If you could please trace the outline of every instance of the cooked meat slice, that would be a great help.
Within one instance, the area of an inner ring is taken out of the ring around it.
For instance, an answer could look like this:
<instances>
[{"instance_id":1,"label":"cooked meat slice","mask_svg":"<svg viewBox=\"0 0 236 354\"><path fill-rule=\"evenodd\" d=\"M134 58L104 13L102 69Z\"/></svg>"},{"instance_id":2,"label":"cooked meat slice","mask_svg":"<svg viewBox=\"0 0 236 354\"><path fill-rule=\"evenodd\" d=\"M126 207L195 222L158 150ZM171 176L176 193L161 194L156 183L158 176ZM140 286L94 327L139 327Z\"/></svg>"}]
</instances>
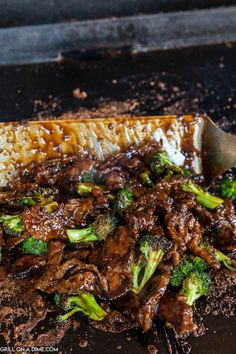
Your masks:
<instances>
[{"instance_id":1,"label":"cooked meat slice","mask_svg":"<svg viewBox=\"0 0 236 354\"><path fill-rule=\"evenodd\" d=\"M110 168L108 172L102 171L98 172L96 176L97 179L108 188L111 190L115 190L124 188L127 178L128 177L126 172L122 170L123 169L119 166L114 166Z\"/></svg>"},{"instance_id":2,"label":"cooked meat slice","mask_svg":"<svg viewBox=\"0 0 236 354\"><path fill-rule=\"evenodd\" d=\"M173 199L168 196L165 192L160 191L156 188L152 190L147 192L146 192L137 199L132 205L132 206L131 210L135 210L139 208L146 208L151 206L157 208L157 207L166 211L169 211L173 202Z\"/></svg>"},{"instance_id":3,"label":"cooked meat slice","mask_svg":"<svg viewBox=\"0 0 236 354\"><path fill-rule=\"evenodd\" d=\"M131 318L124 315L116 310L115 310L108 312L108 314L102 322L98 321L90 321L91 325L95 328L101 330L105 332L115 333L119 333L125 331L126 331L137 326L132 320Z\"/></svg>"},{"instance_id":4,"label":"cooked meat slice","mask_svg":"<svg viewBox=\"0 0 236 354\"><path fill-rule=\"evenodd\" d=\"M27 232L23 232L22 234L14 237L11 237L7 238L6 242L7 248L7 250L10 251L16 246L23 242L28 236L29 238L29 233Z\"/></svg>"},{"instance_id":5,"label":"cooked meat slice","mask_svg":"<svg viewBox=\"0 0 236 354\"><path fill-rule=\"evenodd\" d=\"M66 204L62 204L57 208L50 212L44 207L38 206L33 206L24 210L22 214L22 220L25 226L28 233L32 236L37 239L41 239L45 241L52 239L67 239L66 234L66 229L72 227L79 226L85 222L87 215L91 216L94 207L92 198L88 198L84 200L71 200Z\"/></svg>"},{"instance_id":6,"label":"cooked meat slice","mask_svg":"<svg viewBox=\"0 0 236 354\"><path fill-rule=\"evenodd\" d=\"M139 233L143 231L145 231L149 233L155 228L158 218L155 214L155 208L153 207L149 207L145 209L147 210L143 210L143 208L132 210L126 214L126 220L129 227L138 238Z\"/></svg>"},{"instance_id":7,"label":"cooked meat slice","mask_svg":"<svg viewBox=\"0 0 236 354\"><path fill-rule=\"evenodd\" d=\"M14 199L16 192L14 191L0 191L0 205L2 205L6 204L10 202Z\"/></svg>"},{"instance_id":8,"label":"cooked meat slice","mask_svg":"<svg viewBox=\"0 0 236 354\"><path fill-rule=\"evenodd\" d=\"M143 329L144 331L148 331L152 326L154 316L156 313L159 302L166 290L169 283L170 275L170 270L169 266L165 266L165 267L160 274L153 277L150 287L148 286L145 287L140 295L141 303L138 309L134 311L133 316L139 324Z\"/></svg>"},{"instance_id":9,"label":"cooked meat slice","mask_svg":"<svg viewBox=\"0 0 236 354\"><path fill-rule=\"evenodd\" d=\"M56 290L60 293L65 294L75 294L80 290L91 292L96 295L100 295L100 296L105 293L104 292L98 282L98 278L94 272L87 270L83 271L73 275L66 279L59 280L56 286Z\"/></svg>"},{"instance_id":10,"label":"cooked meat slice","mask_svg":"<svg viewBox=\"0 0 236 354\"><path fill-rule=\"evenodd\" d=\"M8 270L10 272L8 273L10 277L18 279L19 278L29 278L36 274L40 273L44 268L46 264L46 256L25 255L17 260L14 264L10 266Z\"/></svg>"},{"instance_id":11,"label":"cooked meat slice","mask_svg":"<svg viewBox=\"0 0 236 354\"><path fill-rule=\"evenodd\" d=\"M88 264L93 264L100 267L102 266L102 259L101 255L103 247L104 246L100 243L96 243L95 246L93 242L89 243L89 244L88 248L83 248L86 246L80 243L81 247L79 250L72 251L65 254L65 259L68 259L72 257L77 257L77 259L84 262Z\"/></svg>"},{"instance_id":12,"label":"cooked meat slice","mask_svg":"<svg viewBox=\"0 0 236 354\"><path fill-rule=\"evenodd\" d=\"M193 321L193 312L192 307L186 304L184 296L176 293L166 292L164 296L161 299L158 308L157 314L172 325L178 333L182 334L194 332L196 327Z\"/></svg>"},{"instance_id":13,"label":"cooked meat slice","mask_svg":"<svg viewBox=\"0 0 236 354\"><path fill-rule=\"evenodd\" d=\"M173 242L175 242L178 246L181 252L184 252L186 249L186 245L193 236L193 230L196 222L192 214L188 211L187 207L183 204L180 210L180 211L173 210L166 215L165 219L165 223L167 228L168 234Z\"/></svg>"},{"instance_id":14,"label":"cooked meat slice","mask_svg":"<svg viewBox=\"0 0 236 354\"><path fill-rule=\"evenodd\" d=\"M92 292L97 295L102 295L107 289L107 282L105 277L101 275L98 269L95 265L91 264L87 264L78 260L78 258L74 257L61 264L59 269L55 273L55 279L58 280L57 283L56 288L59 293L72 294L76 294L79 290L83 290L87 291Z\"/></svg>"},{"instance_id":15,"label":"cooked meat slice","mask_svg":"<svg viewBox=\"0 0 236 354\"><path fill-rule=\"evenodd\" d=\"M127 180L128 174L126 170L126 166L122 166L122 160L124 156L124 154L118 154L116 155L111 157L104 161L99 164L95 177L96 180L103 184L108 188L111 190L114 190L124 188L125 184Z\"/></svg>"},{"instance_id":16,"label":"cooked meat slice","mask_svg":"<svg viewBox=\"0 0 236 354\"><path fill-rule=\"evenodd\" d=\"M193 255L198 256L206 260L207 263L213 268L218 269L220 268L220 264L215 260L214 256L209 253L204 249L198 246L202 235L199 229L199 224L197 221L195 224L195 231L191 240L188 242L187 247L187 248Z\"/></svg>"},{"instance_id":17,"label":"cooked meat slice","mask_svg":"<svg viewBox=\"0 0 236 354\"><path fill-rule=\"evenodd\" d=\"M12 188L21 192L25 188L32 187L36 185L45 186L54 186L57 180L62 169L66 167L76 159L76 156L66 156L66 155L59 158L51 159L46 160L44 163L40 164L31 163L25 167L20 171L19 176L12 184Z\"/></svg>"},{"instance_id":18,"label":"cooked meat slice","mask_svg":"<svg viewBox=\"0 0 236 354\"><path fill-rule=\"evenodd\" d=\"M67 227L70 227L75 224L75 225L80 226L84 224L85 224L87 218L91 218L94 214L94 210L96 210L96 206L93 198L87 198L82 200L78 199L72 199L68 200L66 204L62 205L61 204L62 213L64 212L67 216L69 222Z\"/></svg>"},{"instance_id":19,"label":"cooked meat slice","mask_svg":"<svg viewBox=\"0 0 236 354\"><path fill-rule=\"evenodd\" d=\"M109 299L114 299L123 295L131 289L132 283L132 276L130 268L131 262L133 257L133 253L135 244L135 240L130 230L126 227L120 226L116 231L114 236L107 238L105 242L102 256L104 266L102 271L103 275L107 277L108 285L108 295L107 293Z\"/></svg>"},{"instance_id":20,"label":"cooked meat slice","mask_svg":"<svg viewBox=\"0 0 236 354\"><path fill-rule=\"evenodd\" d=\"M216 233L217 240L217 244L220 248L230 250L236 250L236 218L234 210L234 206L230 200L226 200L223 207L223 205L222 205L218 207L216 213L218 217L218 219L216 222L216 227L217 235Z\"/></svg>"},{"instance_id":21,"label":"cooked meat slice","mask_svg":"<svg viewBox=\"0 0 236 354\"><path fill-rule=\"evenodd\" d=\"M0 247L2 247L5 243L4 237L4 233L1 224L0 227Z\"/></svg>"},{"instance_id":22,"label":"cooked meat slice","mask_svg":"<svg viewBox=\"0 0 236 354\"><path fill-rule=\"evenodd\" d=\"M77 184L81 181L81 179L85 172L91 172L95 167L97 163L96 161L89 159L81 159L76 161L69 166L61 172L56 183L58 187L62 192L71 193L75 193Z\"/></svg>"},{"instance_id":23,"label":"cooked meat slice","mask_svg":"<svg viewBox=\"0 0 236 354\"><path fill-rule=\"evenodd\" d=\"M152 326L153 320L156 313L159 302L161 298L165 292L169 283L170 275L170 266L165 266L161 271L161 273L153 277L149 284L148 283L139 295L132 292L127 293L116 301L116 305L121 312L125 314L126 317L131 318L137 326L142 327L144 331L149 330Z\"/></svg>"},{"instance_id":24,"label":"cooked meat slice","mask_svg":"<svg viewBox=\"0 0 236 354\"><path fill-rule=\"evenodd\" d=\"M63 251L65 247L65 244L61 242L57 241L50 241L48 249L47 260L47 267L45 271L41 277L37 280L34 283L35 288L39 290L43 291L47 293L51 293L55 291L55 281L56 283L55 275L60 266L63 256Z\"/></svg>"},{"instance_id":25,"label":"cooked meat slice","mask_svg":"<svg viewBox=\"0 0 236 354\"><path fill-rule=\"evenodd\" d=\"M209 211L199 205L194 208L195 215L205 227L206 233L210 235L211 237L215 238L217 246L223 249L232 250L236 250L236 219L233 204L229 200L225 200L224 205L220 205L217 209L215 213Z\"/></svg>"}]
</instances>

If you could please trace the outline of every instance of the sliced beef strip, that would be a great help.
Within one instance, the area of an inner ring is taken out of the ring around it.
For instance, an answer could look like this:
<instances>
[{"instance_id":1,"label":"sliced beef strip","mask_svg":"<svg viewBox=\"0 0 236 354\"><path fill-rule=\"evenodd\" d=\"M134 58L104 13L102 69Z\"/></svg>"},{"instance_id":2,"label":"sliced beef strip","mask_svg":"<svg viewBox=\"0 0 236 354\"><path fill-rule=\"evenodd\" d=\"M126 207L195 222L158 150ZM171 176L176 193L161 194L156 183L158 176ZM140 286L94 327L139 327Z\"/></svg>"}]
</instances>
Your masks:
<instances>
[{"instance_id":1,"label":"sliced beef strip","mask_svg":"<svg viewBox=\"0 0 236 354\"><path fill-rule=\"evenodd\" d=\"M75 156L71 156L63 155L59 158L51 159L46 160L45 162L41 164L31 163L20 170L19 175L13 182L11 186L13 190L16 190L20 192L26 189L33 188L36 186L55 186L55 183L57 180L61 171L70 164L78 158Z\"/></svg>"},{"instance_id":2,"label":"sliced beef strip","mask_svg":"<svg viewBox=\"0 0 236 354\"><path fill-rule=\"evenodd\" d=\"M14 191L6 191L0 190L0 206L2 206L6 204L7 204L13 200L14 200L16 192Z\"/></svg>"},{"instance_id":3,"label":"sliced beef strip","mask_svg":"<svg viewBox=\"0 0 236 354\"><path fill-rule=\"evenodd\" d=\"M56 282L55 275L56 271L59 269L63 258L63 253L65 246L66 245L62 242L52 240L54 241L50 241L48 249L47 258L47 267L45 271L41 277L37 280L34 283L35 288L42 291L47 293L51 293L55 291L55 280Z\"/></svg>"},{"instance_id":4,"label":"sliced beef strip","mask_svg":"<svg viewBox=\"0 0 236 354\"><path fill-rule=\"evenodd\" d=\"M29 237L29 233L27 231L25 232L24 232L20 235L19 236L11 237L7 238L6 243L7 247L7 251L10 251L15 247L21 243L28 237Z\"/></svg>"},{"instance_id":5,"label":"sliced beef strip","mask_svg":"<svg viewBox=\"0 0 236 354\"><path fill-rule=\"evenodd\" d=\"M56 183L59 189L63 192L69 193L71 194L76 193L76 187L79 182L80 182L82 177L85 172L93 171L96 167L97 163L95 160L87 159L81 159L76 161L69 166L65 169L63 169L59 175Z\"/></svg>"},{"instance_id":6,"label":"sliced beef strip","mask_svg":"<svg viewBox=\"0 0 236 354\"><path fill-rule=\"evenodd\" d=\"M94 295L101 296L105 293L104 292L99 283L97 275L92 271L88 270L84 270L73 275L66 279L59 280L55 288L59 293L66 294L75 294L80 290L82 290L93 293Z\"/></svg>"},{"instance_id":7,"label":"sliced beef strip","mask_svg":"<svg viewBox=\"0 0 236 354\"><path fill-rule=\"evenodd\" d=\"M1 247L5 244L4 235L3 229L1 225L0 226L0 247Z\"/></svg>"},{"instance_id":8,"label":"sliced beef strip","mask_svg":"<svg viewBox=\"0 0 236 354\"><path fill-rule=\"evenodd\" d=\"M171 178L165 179L165 178L158 181L155 186L156 189L169 195L174 197L175 198L182 198L183 194L185 197L186 193L182 191L182 184L187 180L184 176L180 175L176 175Z\"/></svg>"},{"instance_id":9,"label":"sliced beef strip","mask_svg":"<svg viewBox=\"0 0 236 354\"><path fill-rule=\"evenodd\" d=\"M154 317L156 313L158 305L168 286L170 277L170 266L165 266L161 273L153 277L151 281L151 285L149 282L143 290L140 295L141 303L138 309L134 312L134 316L139 325L143 328L144 331L148 331L152 326Z\"/></svg>"},{"instance_id":10,"label":"sliced beef strip","mask_svg":"<svg viewBox=\"0 0 236 354\"><path fill-rule=\"evenodd\" d=\"M180 210L178 211L174 206L173 208L170 212L166 214L165 221L166 226L168 234L171 240L177 244L179 248L182 253L186 250L186 245L192 237L193 236L192 232L196 221L195 220L192 214L190 213L186 204L182 204Z\"/></svg>"},{"instance_id":11,"label":"sliced beef strip","mask_svg":"<svg viewBox=\"0 0 236 354\"><path fill-rule=\"evenodd\" d=\"M173 199L169 197L166 193L158 190L159 189L154 188L154 189L148 191L143 194L138 198L136 200L132 205L130 211L142 208L152 207L159 208L163 210L168 211L170 210L173 203Z\"/></svg>"},{"instance_id":12,"label":"sliced beef strip","mask_svg":"<svg viewBox=\"0 0 236 354\"><path fill-rule=\"evenodd\" d=\"M113 311L108 312L108 314L102 322L98 321L90 321L90 324L95 328L101 330L105 332L114 333L118 333L129 330L133 328L138 327L137 326L134 321L120 312L116 310L111 310Z\"/></svg>"},{"instance_id":13,"label":"sliced beef strip","mask_svg":"<svg viewBox=\"0 0 236 354\"><path fill-rule=\"evenodd\" d=\"M121 166L112 166L104 170L98 171L96 175L96 179L101 183L111 190L116 190L124 188L126 182L128 178L128 174L123 170Z\"/></svg>"},{"instance_id":14,"label":"sliced beef strip","mask_svg":"<svg viewBox=\"0 0 236 354\"><path fill-rule=\"evenodd\" d=\"M179 334L193 333L196 328L195 324L193 322L193 312L192 307L186 304L184 296L176 293L166 292L160 301L157 314L160 317L171 324Z\"/></svg>"},{"instance_id":15,"label":"sliced beef strip","mask_svg":"<svg viewBox=\"0 0 236 354\"><path fill-rule=\"evenodd\" d=\"M193 255L198 256L206 260L207 263L213 268L217 269L221 266L219 264L212 255L205 250L203 248L199 247L199 242L201 241L202 235L200 224L196 221L194 226L192 239L187 243L187 248Z\"/></svg>"},{"instance_id":16,"label":"sliced beef strip","mask_svg":"<svg viewBox=\"0 0 236 354\"><path fill-rule=\"evenodd\" d=\"M109 189L114 190L123 188L129 180L128 176L131 171L136 171L143 165L140 158L137 156L135 156L138 152L131 148L125 153L121 153L111 157L104 161L105 162L100 163L96 175L96 179L101 183L106 185Z\"/></svg>"},{"instance_id":17,"label":"sliced beef strip","mask_svg":"<svg viewBox=\"0 0 236 354\"><path fill-rule=\"evenodd\" d=\"M222 205L217 208L216 212L218 219L216 225L216 229L217 233L216 236L217 240L217 244L220 248L228 250L236 250L236 218L234 210L234 206L230 200L225 200L224 205L223 207Z\"/></svg>"},{"instance_id":18,"label":"sliced beef strip","mask_svg":"<svg viewBox=\"0 0 236 354\"><path fill-rule=\"evenodd\" d=\"M159 302L161 298L165 292L169 283L170 275L170 267L166 265L160 271L160 273L152 277L140 294L135 294L131 291L116 301L116 305L119 311L121 311L126 317L131 318L134 323L139 327L143 328L144 331L148 331L152 326L154 317L156 313Z\"/></svg>"},{"instance_id":19,"label":"sliced beef strip","mask_svg":"<svg viewBox=\"0 0 236 354\"><path fill-rule=\"evenodd\" d=\"M107 282L105 276L101 275L97 267L92 264L88 264L78 260L79 258L73 257L62 264L55 274L55 279L58 279L57 283L56 288L59 293L76 294L79 290L83 290L88 291L100 296L104 294L107 290Z\"/></svg>"},{"instance_id":20,"label":"sliced beef strip","mask_svg":"<svg viewBox=\"0 0 236 354\"><path fill-rule=\"evenodd\" d=\"M215 239L217 247L228 250L236 250L236 219L233 204L229 200L225 200L224 204L218 207L215 212L210 212L200 205L197 205L194 209L194 213L195 215L205 227L205 233L213 239Z\"/></svg>"},{"instance_id":21,"label":"sliced beef strip","mask_svg":"<svg viewBox=\"0 0 236 354\"><path fill-rule=\"evenodd\" d=\"M8 273L11 278L19 279L20 278L32 278L32 276L36 275L42 272L44 269L46 265L46 256L25 255L24 256L20 258L13 264L8 268Z\"/></svg>"},{"instance_id":22,"label":"sliced beef strip","mask_svg":"<svg viewBox=\"0 0 236 354\"><path fill-rule=\"evenodd\" d=\"M149 233L155 228L158 218L155 214L155 208L151 207L149 207L145 209L147 210L143 210L143 208L132 210L126 214L125 218L128 225L131 230L132 230L136 237L138 237L139 233L143 231L145 231Z\"/></svg>"},{"instance_id":23,"label":"sliced beef strip","mask_svg":"<svg viewBox=\"0 0 236 354\"><path fill-rule=\"evenodd\" d=\"M102 265L102 259L101 255L103 247L103 243L96 243L92 242L88 244L90 245L82 245L80 249L79 250L75 250L68 252L64 255L66 260L72 257L76 257L79 260L88 264L93 264L96 266L101 267ZM83 248L86 246L88 248Z\"/></svg>"},{"instance_id":24,"label":"sliced beef strip","mask_svg":"<svg viewBox=\"0 0 236 354\"><path fill-rule=\"evenodd\" d=\"M135 240L130 230L126 227L120 226L116 231L114 235L107 238L105 242L102 256L104 265L103 267L102 274L107 277L108 285L108 290L107 294L109 299L114 299L123 295L131 289L132 283L132 276L131 272L130 267L133 257L133 253L135 244Z\"/></svg>"},{"instance_id":25,"label":"sliced beef strip","mask_svg":"<svg viewBox=\"0 0 236 354\"><path fill-rule=\"evenodd\" d=\"M100 296L104 294L107 289L107 285L105 277L102 276L96 266L92 264L87 264L81 261L76 257L74 253L71 253L72 257L63 262L62 261L62 254L60 254L60 262L55 264L51 258L53 256L58 257L58 251L55 255L51 255L49 250L47 266L49 270L39 279L37 288L44 289L45 292L50 293L57 291L63 294L76 294L79 290L83 290L88 291ZM52 262L52 265L50 266L49 262Z\"/></svg>"},{"instance_id":26,"label":"sliced beef strip","mask_svg":"<svg viewBox=\"0 0 236 354\"><path fill-rule=\"evenodd\" d=\"M66 234L66 229L74 227L84 225L86 220L86 217L90 216L91 217L94 207L92 198L88 198L84 200L74 199L76 200L71 200L66 204L62 204L52 212L47 211L46 207L37 206L33 206L24 210L21 216L26 229L28 233L35 238L47 241L51 239L67 239Z\"/></svg>"}]
</instances>

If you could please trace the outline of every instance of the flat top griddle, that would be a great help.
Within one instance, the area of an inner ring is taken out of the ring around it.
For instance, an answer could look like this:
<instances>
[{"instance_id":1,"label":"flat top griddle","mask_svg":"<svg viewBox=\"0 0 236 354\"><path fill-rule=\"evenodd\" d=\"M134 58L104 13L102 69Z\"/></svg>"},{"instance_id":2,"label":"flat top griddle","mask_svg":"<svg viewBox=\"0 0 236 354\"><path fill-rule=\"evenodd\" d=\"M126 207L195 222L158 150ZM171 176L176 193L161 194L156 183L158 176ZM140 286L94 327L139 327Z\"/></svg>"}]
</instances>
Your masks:
<instances>
[{"instance_id":1,"label":"flat top griddle","mask_svg":"<svg viewBox=\"0 0 236 354\"><path fill-rule=\"evenodd\" d=\"M119 51L72 53L65 58L62 63L19 66L0 67L1 88L0 93L1 121L8 121L24 119L43 119L50 116L67 118L83 116L90 117L100 117L120 115L140 115L179 114L193 112L205 112L228 132L236 133L236 68L235 64L236 46L229 44L225 45L156 52L133 56L124 53L120 55ZM236 318L232 316L225 318L220 311L216 311L216 315L204 315L204 324L207 329L205 335L196 338L192 337L178 342L173 338L166 339L166 334L161 323L157 322L156 332L144 334L139 330L118 334L110 334L97 331L88 326L87 321L79 320L81 326L76 329L70 328L57 348L63 353L130 353L141 354L148 353L148 346L153 345L158 349L158 353L179 352L189 352L192 347L192 354L230 354L236 351L234 336L236 325ZM227 307L227 294L219 294L219 302L222 307L226 306L226 312L229 316L231 311ZM73 92L76 88L87 93L87 97L83 99L74 97ZM203 300L200 304L201 311L197 315L201 322L201 313L205 312L205 304ZM83 347L81 340L88 340L88 345Z\"/></svg>"}]
</instances>

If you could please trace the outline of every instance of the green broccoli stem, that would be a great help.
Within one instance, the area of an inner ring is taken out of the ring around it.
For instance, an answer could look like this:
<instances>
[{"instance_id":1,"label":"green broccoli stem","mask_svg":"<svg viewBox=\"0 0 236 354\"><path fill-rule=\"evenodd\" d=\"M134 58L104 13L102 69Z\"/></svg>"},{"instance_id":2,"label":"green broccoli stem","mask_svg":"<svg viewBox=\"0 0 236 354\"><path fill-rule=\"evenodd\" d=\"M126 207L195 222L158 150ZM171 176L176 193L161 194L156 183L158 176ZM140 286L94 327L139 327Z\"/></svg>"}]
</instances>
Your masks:
<instances>
[{"instance_id":1,"label":"green broccoli stem","mask_svg":"<svg viewBox=\"0 0 236 354\"><path fill-rule=\"evenodd\" d=\"M78 296L74 296L68 297L64 305L64 309L69 312L63 315L58 316L56 320L60 322L66 320L70 317L75 313L77 312L81 312L91 319L96 321L100 321L104 319L105 318L107 314L104 310L97 302L95 298L92 294L84 292L85 291L79 291L77 295Z\"/></svg>"},{"instance_id":2,"label":"green broccoli stem","mask_svg":"<svg viewBox=\"0 0 236 354\"><path fill-rule=\"evenodd\" d=\"M91 242L98 241L100 240L98 236L94 234L92 225L87 228L81 229L68 229L67 231L67 235L71 243Z\"/></svg>"},{"instance_id":3,"label":"green broccoli stem","mask_svg":"<svg viewBox=\"0 0 236 354\"><path fill-rule=\"evenodd\" d=\"M65 321L67 320L77 312L81 312L83 311L79 308L75 308L65 314L57 316L56 321L56 322L60 323Z\"/></svg>"},{"instance_id":4,"label":"green broccoli stem","mask_svg":"<svg viewBox=\"0 0 236 354\"><path fill-rule=\"evenodd\" d=\"M141 281L139 288L139 293L154 273L157 267L164 255L164 252L160 249L157 250L151 251L150 250L147 264L145 268L144 274Z\"/></svg>"},{"instance_id":5,"label":"green broccoli stem","mask_svg":"<svg viewBox=\"0 0 236 354\"><path fill-rule=\"evenodd\" d=\"M236 271L236 260L231 258L220 251L216 249L211 245L209 243L203 242L199 244L200 249L201 248L204 248L207 252L214 256L215 260L220 263L223 263L224 266L231 271Z\"/></svg>"},{"instance_id":6,"label":"green broccoli stem","mask_svg":"<svg viewBox=\"0 0 236 354\"><path fill-rule=\"evenodd\" d=\"M150 187L154 186L153 185L153 183L150 177L150 172L146 170L146 171L141 172L139 176L140 176L140 178L142 185Z\"/></svg>"},{"instance_id":7,"label":"green broccoli stem","mask_svg":"<svg viewBox=\"0 0 236 354\"><path fill-rule=\"evenodd\" d=\"M136 263L132 262L131 265L131 271L133 275L133 282L132 291L135 293L139 293L139 276L142 269L143 263L141 259Z\"/></svg>"},{"instance_id":8,"label":"green broccoli stem","mask_svg":"<svg viewBox=\"0 0 236 354\"><path fill-rule=\"evenodd\" d=\"M183 183L182 187L183 191L193 193L196 195L196 199L198 203L207 208L212 209L216 208L218 206L224 202L222 199L212 195L207 192L204 191L200 188L190 181L189 182Z\"/></svg>"},{"instance_id":9,"label":"green broccoli stem","mask_svg":"<svg viewBox=\"0 0 236 354\"><path fill-rule=\"evenodd\" d=\"M97 216L95 220L89 227L81 229L68 229L67 231L67 235L70 241L70 242L74 243L85 242L89 242L105 240L108 235L113 233L116 227L116 220L112 215L108 214L101 214Z\"/></svg>"},{"instance_id":10,"label":"green broccoli stem","mask_svg":"<svg viewBox=\"0 0 236 354\"><path fill-rule=\"evenodd\" d=\"M148 281L152 276L155 273L156 269L164 255L164 253L162 249L155 250L149 249L147 254L145 254L145 256L146 260L144 262L144 259L139 260L137 264L133 263L132 262L131 269L133 276L133 282L132 291L137 294L142 290ZM144 272L140 284L139 283L139 276L142 269L145 264Z\"/></svg>"},{"instance_id":11,"label":"green broccoli stem","mask_svg":"<svg viewBox=\"0 0 236 354\"><path fill-rule=\"evenodd\" d=\"M97 184L85 183L79 183L77 186L77 193L82 196L86 196L90 194L93 190L103 190L104 188L104 186L96 185Z\"/></svg>"}]
</instances>

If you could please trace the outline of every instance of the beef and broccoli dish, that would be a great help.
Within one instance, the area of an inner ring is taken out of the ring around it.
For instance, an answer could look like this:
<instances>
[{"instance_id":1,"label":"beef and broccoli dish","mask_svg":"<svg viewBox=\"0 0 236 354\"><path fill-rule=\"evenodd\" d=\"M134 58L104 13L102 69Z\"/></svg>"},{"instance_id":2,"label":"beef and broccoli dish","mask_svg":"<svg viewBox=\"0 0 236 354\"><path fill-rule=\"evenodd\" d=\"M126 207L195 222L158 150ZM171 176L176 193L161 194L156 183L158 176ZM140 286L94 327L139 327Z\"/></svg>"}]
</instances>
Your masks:
<instances>
[{"instance_id":1,"label":"beef and broccoli dish","mask_svg":"<svg viewBox=\"0 0 236 354\"><path fill-rule=\"evenodd\" d=\"M17 279L24 278L38 291L48 297L58 310L57 323L68 320L73 316L87 316L91 325L104 331L117 332L140 326L145 331L150 330L156 317L162 319L166 326L174 328L179 334L194 333L196 326L193 316L194 308L201 297L207 297L211 290L211 269L219 270L224 267L230 272L236 271L236 261L231 254L236 249L236 222L233 201L236 197L236 181L223 178L218 190L207 191L202 177L174 164L163 150L155 143L140 146L132 146L125 152L114 155L101 162L91 157L65 156L60 158L47 160L41 165L32 163L22 169L11 185L0 192L0 233L1 263L6 267L8 276Z\"/></svg>"}]
</instances>

